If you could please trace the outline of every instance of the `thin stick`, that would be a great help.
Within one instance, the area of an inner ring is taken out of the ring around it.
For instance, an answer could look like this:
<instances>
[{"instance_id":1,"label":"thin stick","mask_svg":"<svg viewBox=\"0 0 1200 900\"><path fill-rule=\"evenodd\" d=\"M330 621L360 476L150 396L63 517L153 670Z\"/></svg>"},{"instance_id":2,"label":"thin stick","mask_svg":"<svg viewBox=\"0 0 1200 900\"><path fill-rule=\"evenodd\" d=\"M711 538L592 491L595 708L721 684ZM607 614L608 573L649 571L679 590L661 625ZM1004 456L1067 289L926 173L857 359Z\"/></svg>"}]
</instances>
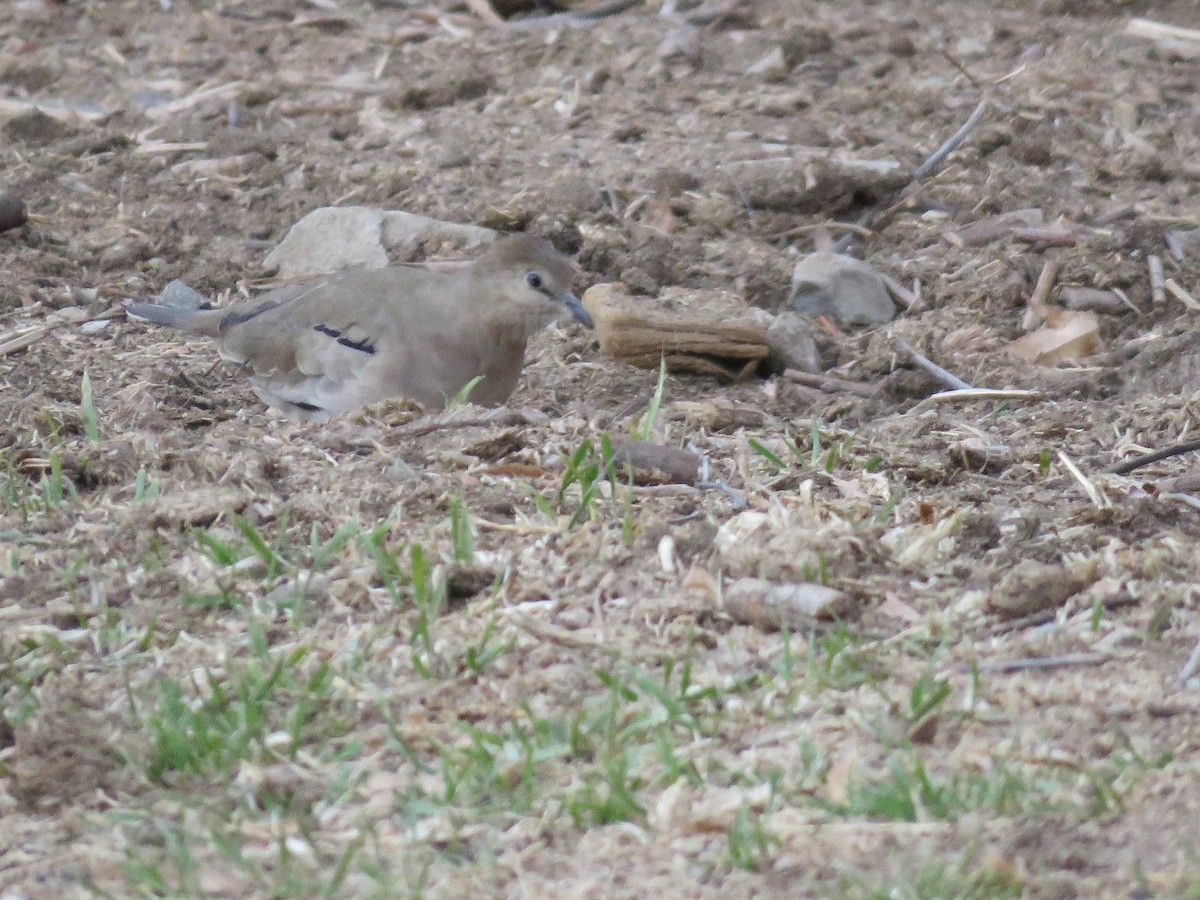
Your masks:
<instances>
[{"instance_id":1,"label":"thin stick","mask_svg":"<svg viewBox=\"0 0 1200 900\"><path fill-rule=\"evenodd\" d=\"M28 331L6 340L0 343L0 357L25 348L35 343L50 333L52 327L45 325L33 327Z\"/></svg>"},{"instance_id":2,"label":"thin stick","mask_svg":"<svg viewBox=\"0 0 1200 900\"><path fill-rule=\"evenodd\" d=\"M934 152L913 174L912 182L922 182L939 169L946 159L966 138L970 133L980 122L988 106L986 99L979 102L963 125Z\"/></svg>"},{"instance_id":3,"label":"thin stick","mask_svg":"<svg viewBox=\"0 0 1200 900\"><path fill-rule=\"evenodd\" d=\"M881 204L864 211L856 220L856 224L864 227L876 217L898 208L897 201L911 191L914 187L930 177L938 170L948 157L966 138L982 119L989 104L985 98L976 106L964 124L915 170L908 184L903 188L895 192L888 204ZM854 238L852 232L842 236L834 245L834 252L844 253Z\"/></svg>"},{"instance_id":4,"label":"thin stick","mask_svg":"<svg viewBox=\"0 0 1200 900\"><path fill-rule=\"evenodd\" d=\"M884 273L879 273L894 301L907 309L911 310L918 300L918 293L911 291L897 280Z\"/></svg>"},{"instance_id":5,"label":"thin stick","mask_svg":"<svg viewBox=\"0 0 1200 900\"><path fill-rule=\"evenodd\" d=\"M1124 475L1144 466L1182 454L1200 450L1200 440L1193 440L1137 457L1109 467L1101 471L1108 474Z\"/></svg>"},{"instance_id":6,"label":"thin stick","mask_svg":"<svg viewBox=\"0 0 1200 900\"><path fill-rule=\"evenodd\" d=\"M1064 450L1058 449L1057 454L1059 459L1084 490L1095 507L1102 509L1111 505L1107 498L1102 495L1091 480L1086 477Z\"/></svg>"},{"instance_id":7,"label":"thin stick","mask_svg":"<svg viewBox=\"0 0 1200 900\"><path fill-rule=\"evenodd\" d=\"M1200 665L1200 642L1198 642L1179 673L1179 680L1183 685L1193 676Z\"/></svg>"},{"instance_id":8,"label":"thin stick","mask_svg":"<svg viewBox=\"0 0 1200 900\"><path fill-rule=\"evenodd\" d=\"M1109 661L1110 655L1099 653L1074 653L1057 656L1025 658L981 663L978 667L980 671L1016 672L1034 669L1048 669L1072 666L1096 665Z\"/></svg>"},{"instance_id":9,"label":"thin stick","mask_svg":"<svg viewBox=\"0 0 1200 900\"><path fill-rule=\"evenodd\" d=\"M909 410L908 415L920 415L936 405L948 403L962 403L980 401L1023 400L1035 401L1044 398L1042 392L1034 390L973 388L966 390L951 390L934 393L923 399Z\"/></svg>"},{"instance_id":10,"label":"thin stick","mask_svg":"<svg viewBox=\"0 0 1200 900\"><path fill-rule=\"evenodd\" d=\"M1003 389L969 388L969 389L945 391L932 394L921 402L943 403L962 402L982 400L1040 400L1044 396L1041 391L1025 389Z\"/></svg>"},{"instance_id":11,"label":"thin stick","mask_svg":"<svg viewBox=\"0 0 1200 900\"><path fill-rule=\"evenodd\" d=\"M1028 300L1022 321L1022 327L1028 331L1033 329L1045 319L1048 311L1047 302L1055 284L1059 270L1059 265L1055 260L1047 259L1044 264L1034 289Z\"/></svg>"},{"instance_id":12,"label":"thin stick","mask_svg":"<svg viewBox=\"0 0 1200 900\"><path fill-rule=\"evenodd\" d=\"M1042 307L1046 304L1056 281L1059 270L1059 265L1056 261L1047 259L1044 264L1034 290L1029 299L1028 304L1030 308Z\"/></svg>"},{"instance_id":13,"label":"thin stick","mask_svg":"<svg viewBox=\"0 0 1200 900\"><path fill-rule=\"evenodd\" d=\"M906 340L901 339L896 342L897 349L906 354L920 367L929 373L937 380L953 390L974 390L973 386L964 381L930 360L915 350Z\"/></svg>"},{"instance_id":14,"label":"thin stick","mask_svg":"<svg viewBox=\"0 0 1200 900\"><path fill-rule=\"evenodd\" d=\"M769 241L790 238L822 229L847 231L865 237L873 235L872 230L855 223L825 221L827 222L797 226L783 231L762 236L762 240Z\"/></svg>"},{"instance_id":15,"label":"thin stick","mask_svg":"<svg viewBox=\"0 0 1200 900\"><path fill-rule=\"evenodd\" d=\"M1185 28L1143 18L1134 18L1127 25L1124 32L1128 35L1156 40L1173 40L1187 42L1200 42L1200 30Z\"/></svg>"},{"instance_id":16,"label":"thin stick","mask_svg":"<svg viewBox=\"0 0 1200 900\"><path fill-rule=\"evenodd\" d=\"M787 369L783 374L784 378L795 383L827 392L844 392L867 398L875 396L879 389L872 385L827 376L811 374L794 369Z\"/></svg>"},{"instance_id":17,"label":"thin stick","mask_svg":"<svg viewBox=\"0 0 1200 900\"><path fill-rule=\"evenodd\" d=\"M1190 309L1196 311L1200 311L1200 303L1187 291L1172 278L1166 278L1163 283L1165 290L1174 296Z\"/></svg>"},{"instance_id":18,"label":"thin stick","mask_svg":"<svg viewBox=\"0 0 1200 900\"><path fill-rule=\"evenodd\" d=\"M1150 284L1153 304L1157 306L1162 305L1165 301L1166 295L1162 260L1158 255L1152 254L1147 257Z\"/></svg>"},{"instance_id":19,"label":"thin stick","mask_svg":"<svg viewBox=\"0 0 1200 900\"><path fill-rule=\"evenodd\" d=\"M1076 232L1064 229L1040 228L1027 228L1019 227L1011 229L1010 234L1015 239L1047 246L1074 246L1081 242L1081 236Z\"/></svg>"}]
</instances>

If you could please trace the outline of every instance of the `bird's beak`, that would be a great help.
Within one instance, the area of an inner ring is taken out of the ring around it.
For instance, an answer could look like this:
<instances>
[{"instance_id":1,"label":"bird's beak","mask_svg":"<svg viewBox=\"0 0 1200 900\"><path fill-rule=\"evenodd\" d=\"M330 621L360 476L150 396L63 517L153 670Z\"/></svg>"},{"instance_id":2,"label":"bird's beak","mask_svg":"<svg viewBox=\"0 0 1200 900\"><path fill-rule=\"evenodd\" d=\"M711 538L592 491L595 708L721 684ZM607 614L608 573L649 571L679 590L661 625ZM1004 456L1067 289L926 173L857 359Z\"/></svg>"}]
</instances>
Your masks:
<instances>
[{"instance_id":1,"label":"bird's beak","mask_svg":"<svg viewBox=\"0 0 1200 900\"><path fill-rule=\"evenodd\" d=\"M582 304L581 300L571 292L567 291L559 296L558 300L570 310L574 318L585 326L590 329L594 327L594 322L592 317Z\"/></svg>"}]
</instances>

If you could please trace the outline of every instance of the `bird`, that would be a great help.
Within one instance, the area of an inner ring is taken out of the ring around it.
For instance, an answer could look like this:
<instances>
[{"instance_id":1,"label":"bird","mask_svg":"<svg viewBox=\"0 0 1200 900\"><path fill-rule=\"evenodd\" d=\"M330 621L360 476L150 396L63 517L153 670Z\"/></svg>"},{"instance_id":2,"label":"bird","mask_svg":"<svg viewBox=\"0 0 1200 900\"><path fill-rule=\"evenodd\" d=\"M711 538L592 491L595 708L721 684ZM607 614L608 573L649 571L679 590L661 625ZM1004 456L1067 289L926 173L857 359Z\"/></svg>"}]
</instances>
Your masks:
<instances>
[{"instance_id":1,"label":"bird","mask_svg":"<svg viewBox=\"0 0 1200 900\"><path fill-rule=\"evenodd\" d=\"M439 409L477 378L481 379L468 393L469 402L492 407L503 403L516 388L529 337L568 313L589 329L595 323L571 289L572 261L544 238L521 234L497 238L478 259L457 267L408 264L376 269L351 269L275 289L258 298L217 309L180 309L153 303L132 303L125 308L129 318L175 328L191 335L214 338L221 357L243 368L257 397L291 419L320 422L372 402L401 396Z\"/></svg>"}]
</instances>

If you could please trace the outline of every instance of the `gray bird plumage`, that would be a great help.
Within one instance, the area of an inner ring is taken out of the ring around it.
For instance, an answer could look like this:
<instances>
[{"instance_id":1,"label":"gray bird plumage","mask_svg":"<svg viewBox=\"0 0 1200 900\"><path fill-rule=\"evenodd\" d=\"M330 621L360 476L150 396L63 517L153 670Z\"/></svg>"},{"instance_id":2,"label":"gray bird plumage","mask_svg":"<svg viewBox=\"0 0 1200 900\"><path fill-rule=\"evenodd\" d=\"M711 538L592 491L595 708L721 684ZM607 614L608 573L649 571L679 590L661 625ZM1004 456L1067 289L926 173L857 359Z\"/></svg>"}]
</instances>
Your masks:
<instances>
[{"instance_id":1,"label":"gray bird plumage","mask_svg":"<svg viewBox=\"0 0 1200 900\"><path fill-rule=\"evenodd\" d=\"M320 420L387 397L407 397L428 406L440 406L477 376L483 379L471 393L471 401L487 405L501 404L515 390L529 336L567 312L590 328L592 320L570 289L572 263L547 241L527 236L498 239L478 260L450 270L413 266L344 271L275 290L259 298L219 310L182 310L144 302L126 308L130 317L215 339L221 356L243 367L260 399L294 418Z\"/></svg>"}]
</instances>

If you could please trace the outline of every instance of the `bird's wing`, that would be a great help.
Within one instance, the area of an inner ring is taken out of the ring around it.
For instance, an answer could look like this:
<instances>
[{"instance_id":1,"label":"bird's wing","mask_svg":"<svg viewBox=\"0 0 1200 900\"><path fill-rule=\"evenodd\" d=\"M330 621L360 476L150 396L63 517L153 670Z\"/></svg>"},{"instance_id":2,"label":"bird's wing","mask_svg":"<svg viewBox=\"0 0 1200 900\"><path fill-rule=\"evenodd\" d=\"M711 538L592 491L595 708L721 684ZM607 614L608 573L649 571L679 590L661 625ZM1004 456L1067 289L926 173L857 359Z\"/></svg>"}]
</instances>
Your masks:
<instances>
[{"instance_id":1,"label":"bird's wing","mask_svg":"<svg viewBox=\"0 0 1200 900\"><path fill-rule=\"evenodd\" d=\"M246 366L262 399L288 409L289 404L301 411L335 413L390 396L403 395L427 404L436 404L467 381L479 363L469 345L472 323L444 279L416 269L394 268L339 273L301 287L266 295L257 307L230 311L217 339L223 356Z\"/></svg>"}]
</instances>

